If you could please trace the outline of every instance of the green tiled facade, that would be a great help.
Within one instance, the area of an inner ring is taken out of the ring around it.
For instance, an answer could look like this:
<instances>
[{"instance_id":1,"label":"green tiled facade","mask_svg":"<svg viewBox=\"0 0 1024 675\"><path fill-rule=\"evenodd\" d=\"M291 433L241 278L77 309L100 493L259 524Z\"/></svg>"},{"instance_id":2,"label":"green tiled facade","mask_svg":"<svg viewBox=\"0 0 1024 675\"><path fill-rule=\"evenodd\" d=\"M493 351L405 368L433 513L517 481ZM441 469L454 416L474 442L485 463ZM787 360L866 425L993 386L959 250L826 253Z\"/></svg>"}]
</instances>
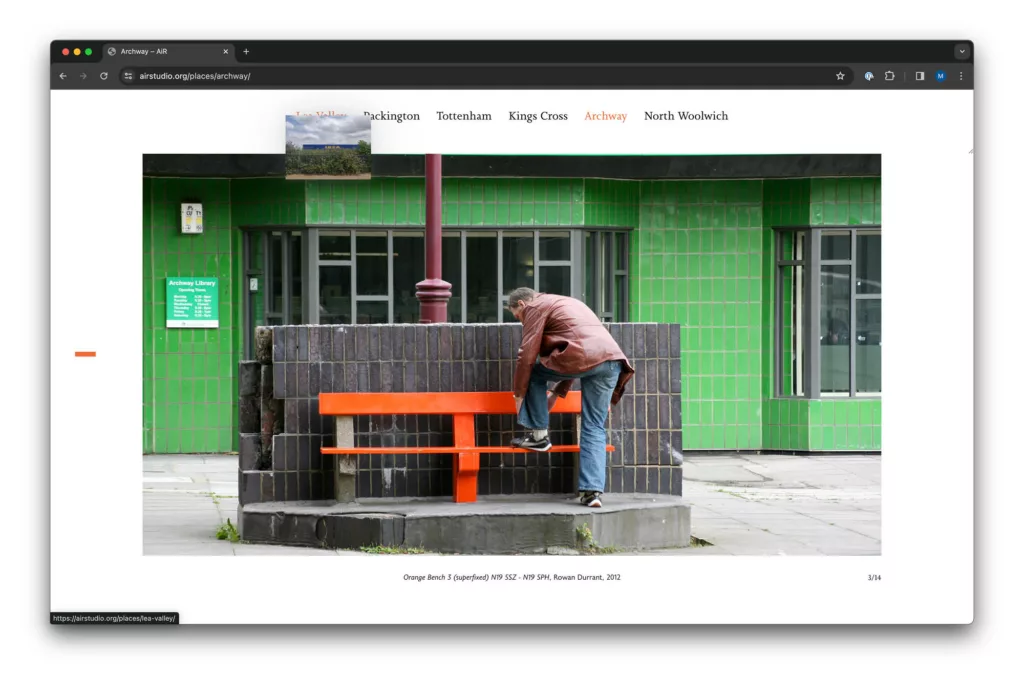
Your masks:
<instances>
[{"instance_id":1,"label":"green tiled facade","mask_svg":"<svg viewBox=\"0 0 1024 675\"><path fill-rule=\"evenodd\" d=\"M308 188L306 181L290 180L275 178L256 178L252 179L231 179L232 213L232 225L261 226L287 226L304 225L306 221L306 195Z\"/></svg>"},{"instance_id":2,"label":"green tiled facade","mask_svg":"<svg viewBox=\"0 0 1024 675\"><path fill-rule=\"evenodd\" d=\"M143 344L143 450L147 453L204 453L233 451L237 444L237 362L241 345L241 234L232 224L232 180L144 179L143 292L144 311ZM219 329L165 329L166 278L175 276L217 277L219 284ZM198 236L181 234L180 205L185 200L204 204L204 233Z\"/></svg>"},{"instance_id":3,"label":"green tiled facade","mask_svg":"<svg viewBox=\"0 0 1024 675\"><path fill-rule=\"evenodd\" d=\"M845 178L823 179L769 180L762 181L764 186L764 227L794 225L827 226L838 226L881 225L881 178Z\"/></svg>"},{"instance_id":4,"label":"green tiled facade","mask_svg":"<svg viewBox=\"0 0 1024 675\"><path fill-rule=\"evenodd\" d=\"M770 311L764 306L772 279L765 273L766 245L770 246L769 233L762 226L762 181L668 181L642 183L640 198L640 222L633 247L636 294L632 300L631 319L638 321L662 321L680 323L683 354L683 449L758 449L763 447L763 406L770 393L770 364L767 359Z\"/></svg>"},{"instance_id":5,"label":"green tiled facade","mask_svg":"<svg viewBox=\"0 0 1024 675\"><path fill-rule=\"evenodd\" d=\"M443 183L443 226L463 228L630 227L630 320L681 324L684 450L880 450L881 408L879 399L778 399L773 396L774 226L881 224L880 179L840 179L627 181L582 178L560 179L445 179ZM221 452L237 450L237 393L233 367L242 355L243 262L241 228L256 226L420 227L424 225L424 182L416 178L376 178L369 181L302 181L282 179L187 179L145 178L144 183L144 362L143 404L144 452ZM220 329L164 329L164 280L166 276L218 276L220 287ZM179 204L186 199L203 202L206 232L199 236L180 234Z\"/></svg>"},{"instance_id":6,"label":"green tiled facade","mask_svg":"<svg viewBox=\"0 0 1024 675\"><path fill-rule=\"evenodd\" d=\"M765 449L796 449L816 451L876 451L881 449L881 401L877 399L851 399L847 397L816 400L796 399L771 401L779 408L777 417L768 416L765 426ZM790 225L852 227L864 225L881 225L881 178L842 178L838 179L764 180L764 200L765 228ZM791 440L795 436L797 444L791 445L787 439L786 427L794 424L803 427L806 432L789 431ZM783 391L791 391L793 372L783 372ZM771 250L768 260L769 272L774 255L770 239L766 251ZM784 345L790 345L788 333L784 333ZM784 283L793 283L792 276L783 278ZM783 292L783 298L791 297L789 293Z\"/></svg>"},{"instance_id":7,"label":"green tiled facade","mask_svg":"<svg viewBox=\"0 0 1024 675\"><path fill-rule=\"evenodd\" d=\"M442 187L442 225L449 227L530 227L557 226L564 227L599 226L634 227L638 224L637 198L640 184L633 182L578 178L562 179L525 179L507 178L489 179L456 178L445 180ZM307 186L304 219L298 224L327 226L392 227L424 226L425 212L424 180L409 178L381 178L367 181L309 181Z\"/></svg>"},{"instance_id":8,"label":"green tiled facade","mask_svg":"<svg viewBox=\"0 0 1024 675\"><path fill-rule=\"evenodd\" d=\"M825 399L799 402L808 407L809 450L831 450L848 451L881 450L881 399L847 401Z\"/></svg>"}]
</instances>

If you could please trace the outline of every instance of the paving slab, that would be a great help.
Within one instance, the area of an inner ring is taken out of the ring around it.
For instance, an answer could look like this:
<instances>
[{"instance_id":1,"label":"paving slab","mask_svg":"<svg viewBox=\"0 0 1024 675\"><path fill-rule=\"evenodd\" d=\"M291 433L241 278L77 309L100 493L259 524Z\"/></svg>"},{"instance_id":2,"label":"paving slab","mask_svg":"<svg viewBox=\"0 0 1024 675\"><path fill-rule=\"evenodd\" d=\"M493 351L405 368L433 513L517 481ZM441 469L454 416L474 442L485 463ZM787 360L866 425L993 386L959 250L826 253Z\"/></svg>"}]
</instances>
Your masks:
<instances>
[{"instance_id":1,"label":"paving slab","mask_svg":"<svg viewBox=\"0 0 1024 675\"><path fill-rule=\"evenodd\" d=\"M713 546L621 552L612 555L881 555L881 457L877 455L831 455L797 456L744 454L700 455L690 453L684 460L684 501L689 504L692 534ZM153 555L366 555L359 551L314 549L224 542L214 539L217 528L229 519L237 525L237 455L148 455L143 458L144 553ZM538 496L536 507L552 513L555 503L569 512L575 507L567 497ZM448 502L446 509L453 513L463 506ZM487 508L501 510L500 503Z\"/></svg>"}]
</instances>

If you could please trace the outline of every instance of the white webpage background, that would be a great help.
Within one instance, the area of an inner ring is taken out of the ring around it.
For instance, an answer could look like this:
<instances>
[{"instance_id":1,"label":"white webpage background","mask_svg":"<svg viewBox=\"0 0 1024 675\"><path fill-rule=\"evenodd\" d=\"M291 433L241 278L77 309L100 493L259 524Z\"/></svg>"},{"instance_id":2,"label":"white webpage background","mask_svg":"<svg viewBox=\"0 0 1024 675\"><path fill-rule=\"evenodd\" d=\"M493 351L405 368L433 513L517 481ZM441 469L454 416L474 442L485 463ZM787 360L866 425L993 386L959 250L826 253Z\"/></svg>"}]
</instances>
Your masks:
<instances>
[{"instance_id":1,"label":"white webpage background","mask_svg":"<svg viewBox=\"0 0 1024 675\"><path fill-rule=\"evenodd\" d=\"M465 606L502 608L483 612L475 620L508 623L577 623L580 595L600 595L599 619L613 623L966 623L973 619L973 155L973 93L968 92L426 91L135 91L127 92L51 92L51 325L75 328L51 332L51 609L55 611L179 611L183 623L458 623L466 621ZM884 234L885 325L882 547L881 557L438 557L430 556L233 558L143 557L141 500L142 266L141 156L146 153L282 153L284 115L318 110L420 112L423 122L373 122L372 143L377 153L516 154L881 154ZM472 584L402 582L402 575L452 573L619 573L622 583ZM337 574L338 586L291 594L244 592L240 580L322 578ZM644 110L727 110L729 122L644 122ZM571 122L526 124L503 121L510 110L569 112ZM491 112L495 122L435 122L435 110ZM582 121L586 110L628 112L628 123ZM118 299L109 315L95 302L113 291ZM69 527L84 509L94 514L87 527ZM543 594L542 607L566 609L537 614L533 593ZM96 349L98 359L74 359L75 350ZM76 430L77 443L64 442L68 429ZM358 606L358 612L337 611L342 604ZM868 583L867 574L881 574L884 581Z\"/></svg>"}]
</instances>

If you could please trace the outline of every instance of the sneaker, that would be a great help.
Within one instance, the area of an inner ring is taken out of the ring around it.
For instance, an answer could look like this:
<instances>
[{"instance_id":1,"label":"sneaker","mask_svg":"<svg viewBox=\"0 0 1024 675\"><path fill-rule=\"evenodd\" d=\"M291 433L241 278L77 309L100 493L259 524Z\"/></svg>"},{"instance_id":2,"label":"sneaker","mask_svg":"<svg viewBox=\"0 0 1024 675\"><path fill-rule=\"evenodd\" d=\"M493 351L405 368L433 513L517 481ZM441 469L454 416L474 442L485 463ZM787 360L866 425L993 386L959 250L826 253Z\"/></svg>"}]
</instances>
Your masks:
<instances>
[{"instance_id":1,"label":"sneaker","mask_svg":"<svg viewBox=\"0 0 1024 675\"><path fill-rule=\"evenodd\" d=\"M547 452L552 446L547 435L541 439L536 439L529 433L523 437L517 438L512 441L512 446L515 447L540 452Z\"/></svg>"},{"instance_id":2,"label":"sneaker","mask_svg":"<svg viewBox=\"0 0 1024 675\"><path fill-rule=\"evenodd\" d=\"M595 491L584 491L580 497L580 503L587 507L598 508L602 506L601 498L602 493Z\"/></svg>"}]
</instances>

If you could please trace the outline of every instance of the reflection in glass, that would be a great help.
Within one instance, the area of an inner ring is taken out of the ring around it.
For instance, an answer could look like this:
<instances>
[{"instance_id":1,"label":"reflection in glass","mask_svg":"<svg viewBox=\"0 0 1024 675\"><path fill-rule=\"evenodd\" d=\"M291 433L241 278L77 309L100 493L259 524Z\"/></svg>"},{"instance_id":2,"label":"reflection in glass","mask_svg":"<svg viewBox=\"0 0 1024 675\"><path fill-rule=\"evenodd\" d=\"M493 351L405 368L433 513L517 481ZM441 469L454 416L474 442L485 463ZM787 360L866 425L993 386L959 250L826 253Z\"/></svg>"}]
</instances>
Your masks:
<instances>
[{"instance_id":1,"label":"reflection in glass","mask_svg":"<svg viewBox=\"0 0 1024 675\"><path fill-rule=\"evenodd\" d=\"M780 314L782 335L780 344L781 350L781 382L780 393L784 396L803 396L804 347L803 332L803 268L799 266L780 266L779 273L781 287L782 305Z\"/></svg>"},{"instance_id":2,"label":"reflection in glass","mask_svg":"<svg viewBox=\"0 0 1024 675\"><path fill-rule=\"evenodd\" d=\"M623 232L615 233L616 268L616 271L626 271L628 268L628 257L627 234Z\"/></svg>"},{"instance_id":3,"label":"reflection in glass","mask_svg":"<svg viewBox=\"0 0 1024 675\"><path fill-rule=\"evenodd\" d=\"M571 296L571 267L567 266L543 266L539 268L539 278L538 291L544 293L549 293L567 296Z\"/></svg>"},{"instance_id":4,"label":"reflection in glass","mask_svg":"<svg viewBox=\"0 0 1024 675\"><path fill-rule=\"evenodd\" d=\"M856 392L861 393L881 393L881 299L857 299L856 304L856 331L857 335L856 358Z\"/></svg>"},{"instance_id":5,"label":"reflection in glass","mask_svg":"<svg viewBox=\"0 0 1024 675\"><path fill-rule=\"evenodd\" d=\"M612 233L600 232L589 233L583 253L584 264L583 285L587 293L586 297L587 305L599 316L610 308L613 301L607 297L607 277L608 273L606 269L609 257L606 253L608 249L612 244Z\"/></svg>"},{"instance_id":6,"label":"reflection in glass","mask_svg":"<svg viewBox=\"0 0 1024 675\"><path fill-rule=\"evenodd\" d=\"M566 232L564 233L546 233L539 236L540 260L547 261L570 261L571 257L570 248L570 234Z\"/></svg>"},{"instance_id":7,"label":"reflection in glass","mask_svg":"<svg viewBox=\"0 0 1024 675\"><path fill-rule=\"evenodd\" d=\"M850 260L851 256L851 234L847 231L834 232L830 231L823 231L821 235L821 260Z\"/></svg>"},{"instance_id":8,"label":"reflection in glass","mask_svg":"<svg viewBox=\"0 0 1024 675\"><path fill-rule=\"evenodd\" d=\"M387 301L357 301L357 323L364 324L375 324L388 323L388 305Z\"/></svg>"},{"instance_id":9,"label":"reflection in glass","mask_svg":"<svg viewBox=\"0 0 1024 675\"><path fill-rule=\"evenodd\" d=\"M265 297L267 292L264 271L265 260L264 255L264 238L263 233L255 232L250 232L245 235L249 243L249 258L245 264L245 268L248 272L246 278L250 280L255 279L257 283L257 291L249 292L251 312L249 329L252 336L255 327L265 325ZM250 359L254 358L251 352L246 357Z\"/></svg>"},{"instance_id":10,"label":"reflection in glass","mask_svg":"<svg viewBox=\"0 0 1024 675\"><path fill-rule=\"evenodd\" d=\"M779 252L778 259L784 261L793 260L793 254L795 247L795 232L790 230L783 230L779 232Z\"/></svg>"},{"instance_id":11,"label":"reflection in glass","mask_svg":"<svg viewBox=\"0 0 1024 675\"><path fill-rule=\"evenodd\" d=\"M869 234L865 233L858 233L856 238L857 246L857 265L856 294L881 294L881 235L876 233Z\"/></svg>"},{"instance_id":12,"label":"reflection in glass","mask_svg":"<svg viewBox=\"0 0 1024 675\"><path fill-rule=\"evenodd\" d=\"M792 297L792 319L793 325L792 348L794 355L794 370L793 385L791 389L794 396L804 396L805 343L804 328L804 311L805 279L803 266L798 266L794 268L795 282ZM797 253L802 256L803 240L803 233L799 233L797 244Z\"/></svg>"},{"instance_id":13,"label":"reflection in glass","mask_svg":"<svg viewBox=\"0 0 1024 675\"><path fill-rule=\"evenodd\" d=\"M804 253L805 231L790 231L784 230L780 232L780 252L779 259L783 261L802 261ZM823 232L823 243L825 234Z\"/></svg>"},{"instance_id":14,"label":"reflection in glass","mask_svg":"<svg viewBox=\"0 0 1024 675\"><path fill-rule=\"evenodd\" d=\"M321 266L319 270L319 282L320 324L351 324L351 268L347 266Z\"/></svg>"},{"instance_id":15,"label":"reflection in glass","mask_svg":"<svg viewBox=\"0 0 1024 675\"><path fill-rule=\"evenodd\" d=\"M416 284L425 279L425 242L422 234L408 233L395 233L393 237L394 323L418 323L420 316L420 306L416 294Z\"/></svg>"},{"instance_id":16,"label":"reflection in glass","mask_svg":"<svg viewBox=\"0 0 1024 675\"><path fill-rule=\"evenodd\" d=\"M458 234L453 236L443 236L442 241L442 278L452 285L451 291L452 295L448 303L447 316L447 321L454 323L461 322L462 306L461 243L461 238Z\"/></svg>"},{"instance_id":17,"label":"reflection in glass","mask_svg":"<svg viewBox=\"0 0 1024 675\"><path fill-rule=\"evenodd\" d=\"M517 288L524 287L534 288L534 239L532 233L523 234L505 232L502 240L503 288L506 294Z\"/></svg>"},{"instance_id":18,"label":"reflection in glass","mask_svg":"<svg viewBox=\"0 0 1024 675\"><path fill-rule=\"evenodd\" d=\"M589 253L592 241L590 232L585 232L583 236L583 250L584 254L581 261L579 261L582 266L582 278L584 281L581 291L583 302L593 310L595 309L594 300L588 273L590 271L589 260Z\"/></svg>"},{"instance_id":19,"label":"reflection in glass","mask_svg":"<svg viewBox=\"0 0 1024 675\"><path fill-rule=\"evenodd\" d=\"M626 289L626 277L623 275L616 275L615 280L615 293L612 322L623 322L628 321L628 316L626 310L627 306Z\"/></svg>"},{"instance_id":20,"label":"reflection in glass","mask_svg":"<svg viewBox=\"0 0 1024 675\"><path fill-rule=\"evenodd\" d=\"M357 236L356 247L356 294L361 295L388 295L387 235L365 235L361 234Z\"/></svg>"},{"instance_id":21,"label":"reflection in glass","mask_svg":"<svg viewBox=\"0 0 1024 675\"><path fill-rule=\"evenodd\" d=\"M319 260L327 262L351 262L351 236L347 233L321 233L319 240Z\"/></svg>"},{"instance_id":22,"label":"reflection in glass","mask_svg":"<svg viewBox=\"0 0 1024 675\"><path fill-rule=\"evenodd\" d=\"M302 254L303 236L297 233L292 235L289 243L290 249L290 256L289 273L291 278L290 323L294 325L300 325L304 323L302 310L303 286L302 281L303 277Z\"/></svg>"},{"instance_id":23,"label":"reflection in glass","mask_svg":"<svg viewBox=\"0 0 1024 675\"><path fill-rule=\"evenodd\" d=\"M821 356L821 393L850 393L850 318L851 308L850 285L850 265L822 265L821 272L820 344Z\"/></svg>"},{"instance_id":24,"label":"reflection in glass","mask_svg":"<svg viewBox=\"0 0 1024 675\"><path fill-rule=\"evenodd\" d=\"M498 321L498 278L497 261L498 255L497 234L492 232L467 232L466 252L467 286L466 292L467 315L465 319L466 323L493 323Z\"/></svg>"},{"instance_id":25,"label":"reflection in glass","mask_svg":"<svg viewBox=\"0 0 1024 675\"><path fill-rule=\"evenodd\" d=\"M269 236L270 244L269 267L268 274L270 278L270 306L269 311L273 313L279 313L283 311L283 277L281 272L283 261L283 235L279 232L272 232Z\"/></svg>"}]
</instances>

